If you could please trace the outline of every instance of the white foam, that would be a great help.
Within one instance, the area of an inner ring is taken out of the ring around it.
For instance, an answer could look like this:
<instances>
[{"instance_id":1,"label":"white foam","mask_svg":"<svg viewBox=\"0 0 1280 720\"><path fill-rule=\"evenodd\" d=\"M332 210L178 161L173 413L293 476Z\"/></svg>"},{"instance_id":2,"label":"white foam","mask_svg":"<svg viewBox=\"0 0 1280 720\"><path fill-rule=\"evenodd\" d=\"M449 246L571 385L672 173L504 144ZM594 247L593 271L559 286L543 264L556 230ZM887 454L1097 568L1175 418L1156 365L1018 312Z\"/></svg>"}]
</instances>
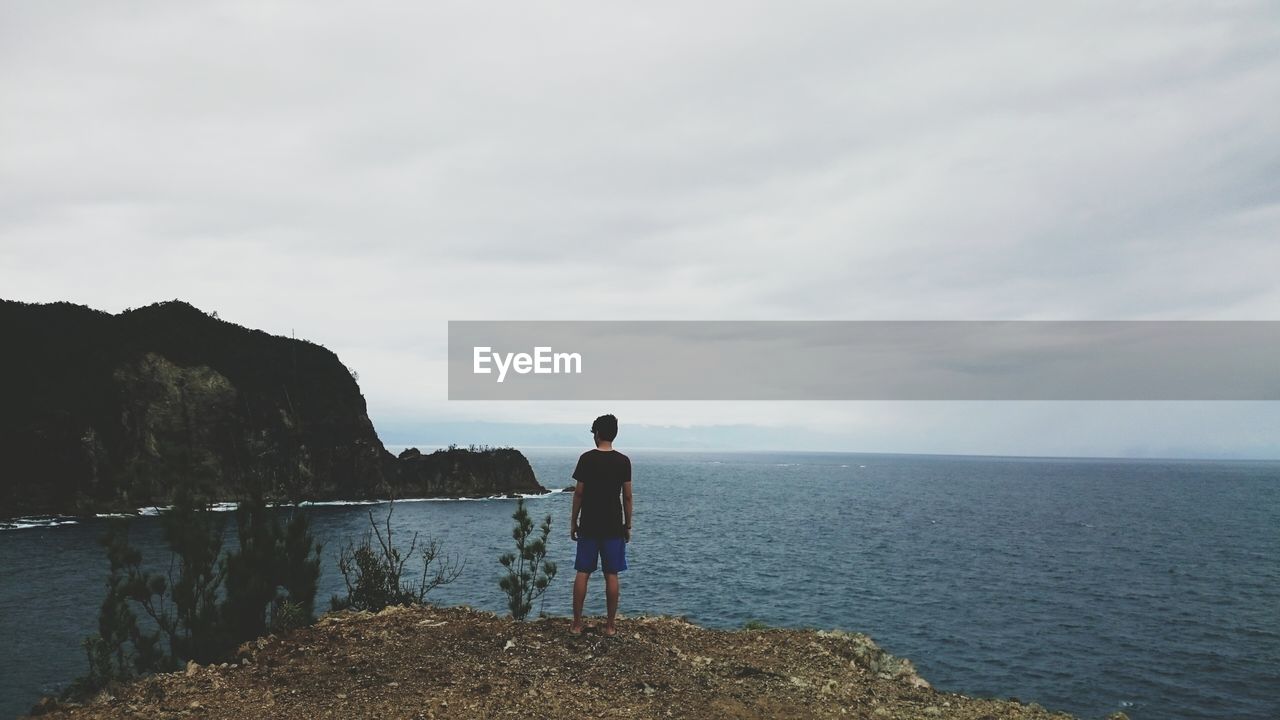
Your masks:
<instances>
[{"instance_id":1,"label":"white foam","mask_svg":"<svg viewBox=\"0 0 1280 720\"><path fill-rule=\"evenodd\" d=\"M431 497L409 498L395 498L394 503L445 502L468 502L521 499L537 499L568 492L565 488L550 490L545 493L519 493L511 495L505 494L501 495L474 497ZM351 506L385 504L392 501L388 499L377 499L375 500L343 500L321 501L304 501L298 505L303 507L318 506Z\"/></svg>"},{"instance_id":2,"label":"white foam","mask_svg":"<svg viewBox=\"0 0 1280 720\"><path fill-rule=\"evenodd\" d=\"M27 516L0 521L0 531L36 528L43 528L79 524L80 520L67 516ZM562 488L542 493L523 493L512 496L504 495L480 497L446 498L432 497L395 499L399 503L476 501L508 500L521 499L536 499L569 492ZM171 510L173 506L143 506L132 512L99 513L92 517L103 519L125 519L139 517L156 517L167 511ZM385 504L392 501L385 499L367 500L307 501L299 503L299 507L352 506ZM233 502L221 502L210 505L210 510L217 512L227 512L236 510L240 504Z\"/></svg>"},{"instance_id":3,"label":"white foam","mask_svg":"<svg viewBox=\"0 0 1280 720\"><path fill-rule=\"evenodd\" d=\"M0 521L0 530L15 530L37 528L45 528L78 524L79 521L69 517L59 516L29 516L15 518L5 521Z\"/></svg>"}]
</instances>

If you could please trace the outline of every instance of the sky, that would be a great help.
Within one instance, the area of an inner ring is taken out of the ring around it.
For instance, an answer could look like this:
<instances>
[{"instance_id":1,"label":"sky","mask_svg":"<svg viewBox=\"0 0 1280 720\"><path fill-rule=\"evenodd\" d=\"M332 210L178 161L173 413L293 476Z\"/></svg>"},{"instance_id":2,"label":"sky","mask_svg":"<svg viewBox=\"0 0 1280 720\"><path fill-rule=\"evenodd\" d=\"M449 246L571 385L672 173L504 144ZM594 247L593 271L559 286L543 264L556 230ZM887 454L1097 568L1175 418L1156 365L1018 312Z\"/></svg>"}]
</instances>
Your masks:
<instances>
[{"instance_id":1,"label":"sky","mask_svg":"<svg viewBox=\"0 0 1280 720\"><path fill-rule=\"evenodd\" d=\"M1005 320L1280 319L1280 16L1269 2L903 2L501 3L84 2L0 3L0 297L31 302L70 301L113 312L177 297L235 323L322 343L358 372L374 423L384 435L470 433L482 423L580 424L608 410L630 425L746 428L717 434L724 442L865 451L1280 458L1278 403L730 403L449 402L446 398L446 323L450 320Z\"/></svg>"}]
</instances>

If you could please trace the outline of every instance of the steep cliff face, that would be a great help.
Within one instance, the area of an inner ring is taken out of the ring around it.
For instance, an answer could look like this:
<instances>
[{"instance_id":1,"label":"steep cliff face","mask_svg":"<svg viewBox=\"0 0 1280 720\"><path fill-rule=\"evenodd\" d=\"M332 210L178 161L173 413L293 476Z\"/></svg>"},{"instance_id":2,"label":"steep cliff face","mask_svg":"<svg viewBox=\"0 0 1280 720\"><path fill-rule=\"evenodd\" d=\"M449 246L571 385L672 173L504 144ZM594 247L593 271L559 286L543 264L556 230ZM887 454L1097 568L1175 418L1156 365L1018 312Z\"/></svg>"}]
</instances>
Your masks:
<instances>
[{"instance_id":1,"label":"steep cliff face","mask_svg":"<svg viewBox=\"0 0 1280 720\"><path fill-rule=\"evenodd\" d=\"M288 501L407 496L401 476L415 484L411 492L423 495L425 487L446 487L448 495L487 494L491 487L507 488L506 478L486 474L502 465L480 454L457 459L456 468L430 482L418 482L421 472L400 473L399 462L383 447L367 414L365 401L351 373L331 351L313 343L271 335L222 321L178 300L113 315L65 303L39 306L0 300L0 336L5 340L0 359L0 517L37 513L89 513L168 503L179 483L194 483L213 499L234 500L248 487L262 487L271 498ZM525 492L532 474L517 468L512 487ZM484 490L467 492L461 475Z\"/></svg>"}]
</instances>

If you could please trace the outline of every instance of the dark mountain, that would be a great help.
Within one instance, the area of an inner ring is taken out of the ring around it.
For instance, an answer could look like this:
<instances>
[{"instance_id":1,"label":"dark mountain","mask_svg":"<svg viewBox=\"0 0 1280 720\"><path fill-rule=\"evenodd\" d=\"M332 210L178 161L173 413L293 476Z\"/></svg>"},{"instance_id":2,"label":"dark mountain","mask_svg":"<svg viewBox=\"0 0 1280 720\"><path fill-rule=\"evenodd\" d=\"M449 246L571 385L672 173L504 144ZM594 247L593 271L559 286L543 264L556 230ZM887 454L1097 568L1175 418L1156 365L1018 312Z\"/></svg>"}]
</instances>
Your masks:
<instances>
[{"instance_id":1,"label":"dark mountain","mask_svg":"<svg viewBox=\"0 0 1280 720\"><path fill-rule=\"evenodd\" d=\"M68 303L37 305L0 300L0 517L37 513L80 514L167 503L180 483L189 483L213 500L234 500L249 488L261 488L272 499L287 501L351 499L432 494L457 496L541 491L525 458L517 451L448 451L417 457L407 466L385 450L367 415L365 401L352 374L330 350L311 342L275 336L220 320L178 300L113 315Z\"/></svg>"}]
</instances>

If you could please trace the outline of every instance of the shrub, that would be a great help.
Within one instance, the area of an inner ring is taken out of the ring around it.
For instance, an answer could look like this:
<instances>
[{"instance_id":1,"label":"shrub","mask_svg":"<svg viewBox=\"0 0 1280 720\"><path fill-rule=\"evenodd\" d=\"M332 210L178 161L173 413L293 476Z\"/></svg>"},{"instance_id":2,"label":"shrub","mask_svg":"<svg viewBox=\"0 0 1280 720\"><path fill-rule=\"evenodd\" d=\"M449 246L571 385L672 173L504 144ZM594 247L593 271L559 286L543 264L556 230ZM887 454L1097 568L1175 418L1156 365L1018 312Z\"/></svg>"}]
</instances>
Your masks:
<instances>
[{"instance_id":1,"label":"shrub","mask_svg":"<svg viewBox=\"0 0 1280 720\"><path fill-rule=\"evenodd\" d=\"M276 631L310 623L319 570L320 545L313 543L306 515L297 511L285 526L269 512L259 494L242 503L236 514L239 550L223 554L224 519L186 488L176 492L173 508L162 515L160 523L172 556L168 573L148 572L142 565L140 552L127 543L128 522L112 523L103 541L110 564L107 593L100 609L98 633L84 642L90 672L70 685L64 697L83 698L113 684L144 674L175 669L189 660L204 664L229 658L240 643L261 635L269 628ZM143 632L135 608L143 611L155 629Z\"/></svg>"},{"instance_id":2,"label":"shrub","mask_svg":"<svg viewBox=\"0 0 1280 720\"><path fill-rule=\"evenodd\" d=\"M415 533L407 550L403 552L395 545L391 522L394 506L393 502L389 505L383 528L374 520L373 513L369 512L370 529L366 530L359 545L349 541L339 554L338 563L347 591L346 597L334 596L331 600L332 610L352 609L376 612L391 605L423 604L429 592L458 578L466 564L445 554L439 541L431 540L419 548L419 535ZM405 566L415 557L415 549L421 564L421 572L416 582L406 578Z\"/></svg>"},{"instance_id":3,"label":"shrub","mask_svg":"<svg viewBox=\"0 0 1280 720\"><path fill-rule=\"evenodd\" d=\"M532 602L543 595L556 574L556 564L545 559L552 521L551 515L547 515L540 527L540 537L530 540L533 530L533 524L521 498L512 517L515 523L512 533L516 546L516 553L504 553L498 560L506 569L506 574L500 578L499 585L507 595L509 608L515 620L522 621L532 609Z\"/></svg>"},{"instance_id":4,"label":"shrub","mask_svg":"<svg viewBox=\"0 0 1280 720\"><path fill-rule=\"evenodd\" d=\"M314 620L313 608L320 568L321 544L313 542L305 513L295 511L283 526L269 511L260 494L255 494L237 508L236 519L240 547L226 557L225 598L222 611L226 631L236 643L264 635L268 632L280 632L308 624ZM287 627L280 625L276 619L288 616ZM286 614L280 610L285 604L293 607Z\"/></svg>"},{"instance_id":5,"label":"shrub","mask_svg":"<svg viewBox=\"0 0 1280 720\"><path fill-rule=\"evenodd\" d=\"M106 547L110 566L107 594L100 608L97 635L85 638L83 644L89 667L88 674L75 680L63 695L67 697L88 697L103 689L131 679L140 674L169 664L161 651L159 631L144 632L139 629L136 615L129 604L131 599L149 594L139 568L141 554L127 543L128 525L126 521L112 521L100 542Z\"/></svg>"}]
</instances>

